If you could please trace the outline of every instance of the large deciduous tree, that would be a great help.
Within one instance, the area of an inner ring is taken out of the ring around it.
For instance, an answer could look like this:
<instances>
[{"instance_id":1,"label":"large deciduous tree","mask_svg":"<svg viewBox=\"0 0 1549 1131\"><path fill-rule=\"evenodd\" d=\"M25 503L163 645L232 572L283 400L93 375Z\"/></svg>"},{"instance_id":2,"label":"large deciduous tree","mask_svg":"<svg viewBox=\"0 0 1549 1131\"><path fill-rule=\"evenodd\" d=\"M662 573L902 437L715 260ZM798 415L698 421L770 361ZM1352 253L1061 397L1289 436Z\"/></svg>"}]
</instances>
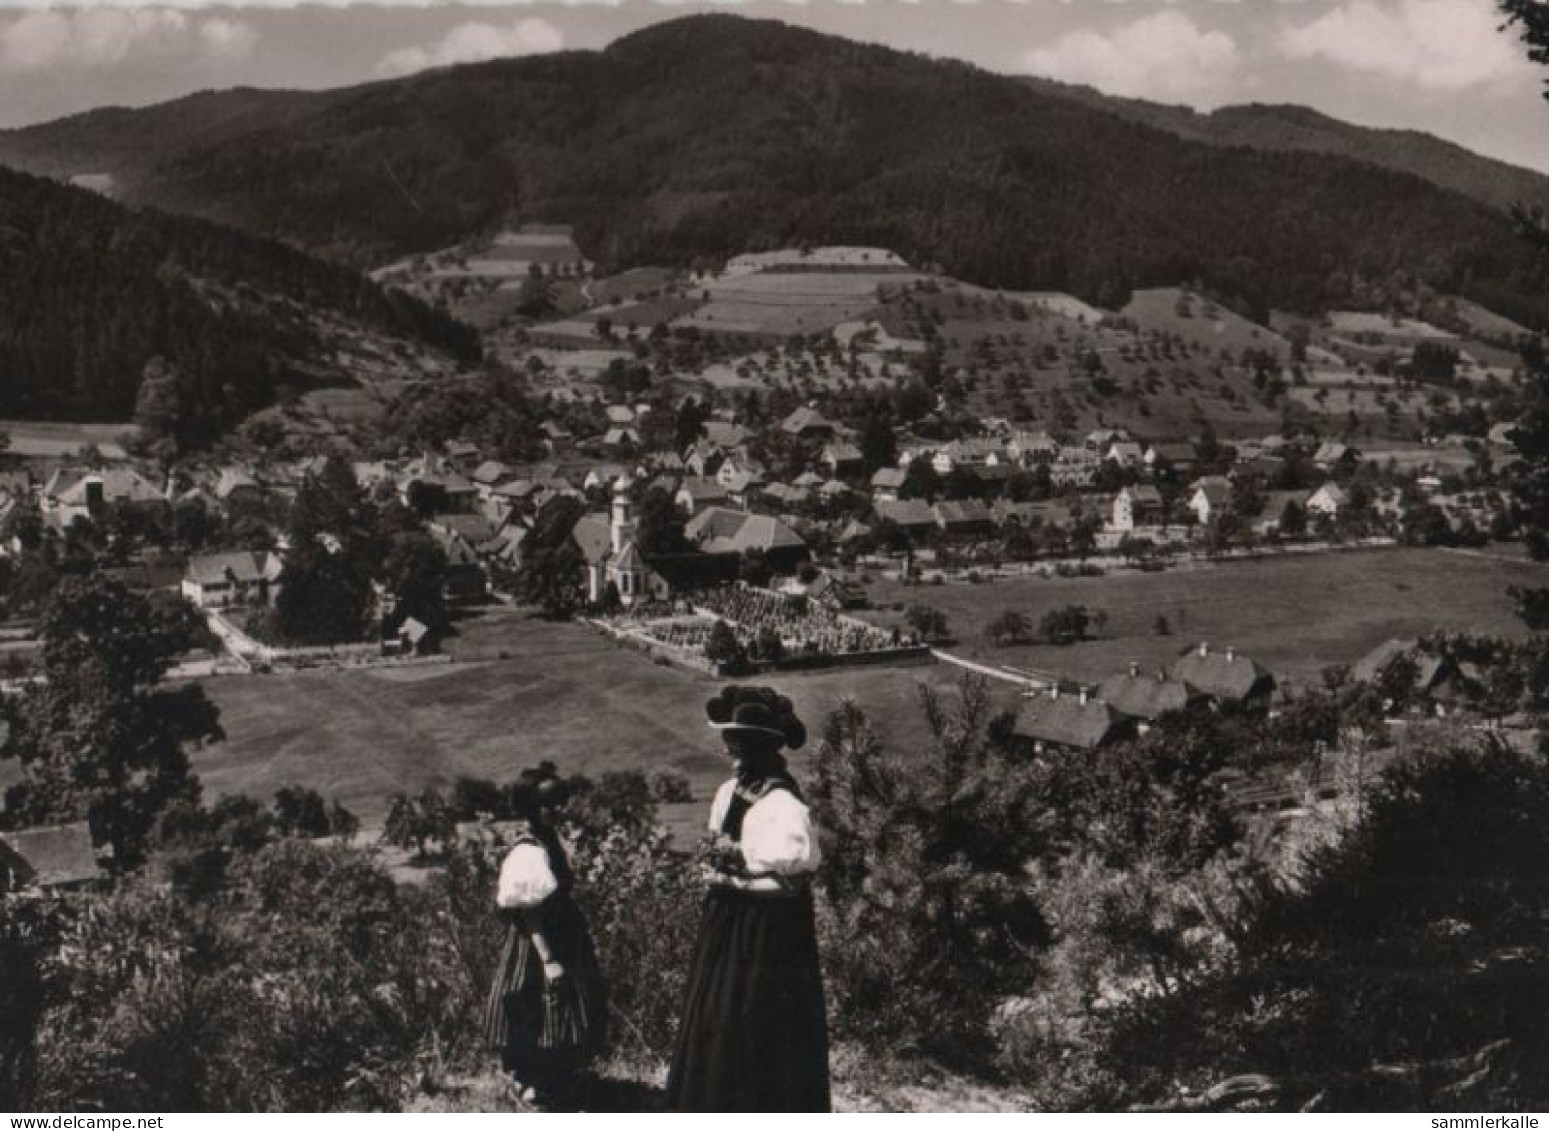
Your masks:
<instances>
[{"instance_id":1,"label":"large deciduous tree","mask_svg":"<svg viewBox=\"0 0 1549 1131\"><path fill-rule=\"evenodd\" d=\"M96 837L112 846L117 863L128 867L142 860L147 839L163 809L177 799L198 797L198 780L190 771L186 750L192 744L222 736L217 709L197 685L164 686L158 683L176 656L188 647L197 621L188 605L159 605L111 580L93 578L65 583L52 598L42 619L41 681L4 706L11 730L3 753L20 760L25 776L9 798L9 816L29 824L88 819Z\"/></svg>"}]
</instances>

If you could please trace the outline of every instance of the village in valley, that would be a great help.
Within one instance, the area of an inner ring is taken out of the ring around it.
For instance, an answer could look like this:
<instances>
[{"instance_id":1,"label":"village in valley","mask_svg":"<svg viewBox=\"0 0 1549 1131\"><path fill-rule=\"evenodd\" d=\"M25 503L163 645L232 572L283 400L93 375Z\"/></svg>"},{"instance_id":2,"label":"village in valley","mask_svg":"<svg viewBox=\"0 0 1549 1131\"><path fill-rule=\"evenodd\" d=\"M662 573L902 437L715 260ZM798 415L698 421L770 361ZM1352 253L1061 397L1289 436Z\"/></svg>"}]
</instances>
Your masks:
<instances>
[{"instance_id":1,"label":"village in valley","mask_svg":"<svg viewBox=\"0 0 1549 1131\"><path fill-rule=\"evenodd\" d=\"M673 735L672 708L688 713L714 678L773 677L821 718L846 698L902 704L913 686L982 675L1016 715L1014 738L1029 751L1096 751L1142 734L1166 714L1229 705L1268 712L1337 671L1375 689L1414 668L1416 686L1388 699L1395 714L1501 728L1513 713L1492 705L1489 676L1448 635L1513 629L1510 587L1534 581L1501 477L1513 467L1526 329L1461 300L1417 291L1415 317L1332 312L1320 320L1275 315L1262 325L1189 287L1137 293L1123 310L1103 311L1065 294L993 292L912 267L886 248L833 247L745 255L703 272L641 270L600 278L565 227L535 225L377 273L479 325L522 400L521 434L492 434L487 418L460 433L475 377L355 385L290 396L212 452L171 460L156 452L154 406L118 433L16 422L4 477L5 556L15 614L4 654L12 687L29 681L27 594L84 569L196 609L208 631L173 673L205 680L225 713L225 739L194 759L207 786L239 792L297 784L333 795L379 829L393 798L500 771L509 735L546 758L545 736L603 671L620 671L618 710L570 720L560 751L583 749L580 770L636 769L684 782L670 796L699 799L720 773L708 743ZM350 743L347 754L321 759L288 721L318 694L414 739ZM288 635L278 611L293 584L311 589L301 615L353 600L353 617ZM1296 809L1307 800L1277 766L1240 783L1252 805ZM364 504L391 530L364 561L339 523L361 522ZM466 725L425 729L430 714L471 710ZM531 678L549 693L501 699ZM297 531L298 497L313 525Z\"/></svg>"},{"instance_id":2,"label":"village in valley","mask_svg":"<svg viewBox=\"0 0 1549 1131\"><path fill-rule=\"evenodd\" d=\"M154 33L270 54L229 89L96 103L63 90L0 128L0 1107L40 1111L648 1111L688 1105L682 1083L705 1048L809 1074L796 1110L1531 1111L1549 1100L1549 301L1549 176L1418 130L1359 125L1297 103L1191 108L1096 90L994 49L943 60L861 33L868 5L778 7L779 18L545 4L555 27L446 24L439 5L266 7L249 43L222 17L167 12ZM1356 64L1303 51L1323 18L1287 9L1276 41L1231 5L1167 6L1154 18L1222 26L1322 99ZM1531 0L1457 0L1491 73L1516 60L1519 103L1538 105L1549 20ZM784 1032L722 986L712 937L750 909L773 925L754 962L774 1014L801 999ZM962 17L988 35L1019 20L1154 40L1121 5L981 5ZM345 50L376 34L385 53L302 81L277 28ZM0 4L0 94L22 27ZM886 20L930 31L931 4L892 6ZM447 33L412 47L409 24Z\"/></svg>"}]
</instances>

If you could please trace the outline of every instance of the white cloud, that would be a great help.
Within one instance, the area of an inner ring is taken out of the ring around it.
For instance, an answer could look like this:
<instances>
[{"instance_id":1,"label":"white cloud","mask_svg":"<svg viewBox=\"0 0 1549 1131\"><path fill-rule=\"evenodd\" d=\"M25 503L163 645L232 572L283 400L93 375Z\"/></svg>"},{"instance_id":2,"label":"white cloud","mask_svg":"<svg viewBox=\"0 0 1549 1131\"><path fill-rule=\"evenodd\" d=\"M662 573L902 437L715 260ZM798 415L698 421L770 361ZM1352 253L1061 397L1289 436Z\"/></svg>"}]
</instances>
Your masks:
<instances>
[{"instance_id":1,"label":"white cloud","mask_svg":"<svg viewBox=\"0 0 1549 1131\"><path fill-rule=\"evenodd\" d=\"M1141 18L1106 34L1087 28L1068 33L1049 47L1032 50L1023 56L1025 70L1063 81L1087 84L1116 95L1160 98L1201 96L1214 93L1238 74L1242 57L1233 36L1218 29L1202 29L1190 16L1170 8Z\"/></svg>"},{"instance_id":2,"label":"white cloud","mask_svg":"<svg viewBox=\"0 0 1549 1131\"><path fill-rule=\"evenodd\" d=\"M480 62L502 57L538 54L561 50L565 41L563 32L548 20L527 16L504 26L481 22L467 22L452 28L430 47L410 47L391 52L380 60L375 69L385 75L400 75L429 68L463 63Z\"/></svg>"},{"instance_id":3,"label":"white cloud","mask_svg":"<svg viewBox=\"0 0 1549 1131\"><path fill-rule=\"evenodd\" d=\"M45 9L28 11L0 26L0 71L31 72L60 68L103 68L136 61L160 62L175 59L226 61L246 55L256 42L256 32L244 22L224 16L199 18L167 7L129 9L127 8Z\"/></svg>"},{"instance_id":4,"label":"white cloud","mask_svg":"<svg viewBox=\"0 0 1549 1131\"><path fill-rule=\"evenodd\" d=\"M1490 0L1350 0L1307 23L1282 28L1275 44L1282 55L1295 61L1318 60L1439 91L1455 92L1517 79L1529 68L1510 37L1498 31L1499 18Z\"/></svg>"}]
</instances>

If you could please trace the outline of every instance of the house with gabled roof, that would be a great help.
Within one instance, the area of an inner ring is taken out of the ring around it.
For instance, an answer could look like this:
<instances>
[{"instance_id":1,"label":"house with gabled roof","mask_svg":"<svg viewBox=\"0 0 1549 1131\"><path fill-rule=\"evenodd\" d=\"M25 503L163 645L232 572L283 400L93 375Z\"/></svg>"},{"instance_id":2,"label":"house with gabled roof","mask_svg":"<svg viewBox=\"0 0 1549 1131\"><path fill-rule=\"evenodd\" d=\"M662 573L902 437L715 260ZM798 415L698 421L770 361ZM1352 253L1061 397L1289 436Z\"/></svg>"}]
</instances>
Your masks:
<instances>
[{"instance_id":1,"label":"house with gabled roof","mask_svg":"<svg viewBox=\"0 0 1549 1131\"><path fill-rule=\"evenodd\" d=\"M1245 706L1261 709L1268 709L1276 687L1276 677L1261 665L1230 647L1222 651L1212 651L1208 643L1202 642L1174 663L1169 670L1169 677L1187 684L1201 692L1214 704Z\"/></svg>"},{"instance_id":2,"label":"house with gabled roof","mask_svg":"<svg viewBox=\"0 0 1549 1131\"><path fill-rule=\"evenodd\" d=\"M692 477L684 479L679 485L674 497L679 508L690 515L696 514L709 507L725 505L729 500L728 492L716 479Z\"/></svg>"},{"instance_id":3,"label":"house with gabled roof","mask_svg":"<svg viewBox=\"0 0 1549 1131\"><path fill-rule=\"evenodd\" d=\"M839 427L827 419L815 408L804 405L793 411L780 425L781 431L790 436L805 440L831 440L841 431Z\"/></svg>"},{"instance_id":4,"label":"house with gabled roof","mask_svg":"<svg viewBox=\"0 0 1549 1131\"><path fill-rule=\"evenodd\" d=\"M936 503L933 509L937 525L941 531L949 536L959 538L987 537L995 532L995 521L987 505L978 499L946 500Z\"/></svg>"},{"instance_id":5,"label":"house with gabled roof","mask_svg":"<svg viewBox=\"0 0 1549 1131\"><path fill-rule=\"evenodd\" d=\"M864 456L858 447L848 442L838 441L826 444L820 456L820 461L833 477L840 478L861 473L864 467Z\"/></svg>"},{"instance_id":6,"label":"house with gabled roof","mask_svg":"<svg viewBox=\"0 0 1549 1131\"><path fill-rule=\"evenodd\" d=\"M931 506L922 499L886 500L876 502L873 509L877 518L893 523L905 534L916 538L928 535L936 526L936 515Z\"/></svg>"},{"instance_id":7,"label":"house with gabled roof","mask_svg":"<svg viewBox=\"0 0 1549 1131\"><path fill-rule=\"evenodd\" d=\"M1321 515L1331 518L1337 517L1347 507L1349 500L1348 493L1336 483L1329 482L1322 485L1307 498L1304 509L1310 514Z\"/></svg>"},{"instance_id":8,"label":"house with gabled roof","mask_svg":"<svg viewBox=\"0 0 1549 1131\"><path fill-rule=\"evenodd\" d=\"M1131 663L1127 672L1109 677L1099 685L1098 695L1116 711L1137 721L1142 730L1168 714L1191 711L1207 704L1208 698L1203 692L1182 681L1169 678L1166 673L1144 674L1137 663Z\"/></svg>"},{"instance_id":9,"label":"house with gabled roof","mask_svg":"<svg viewBox=\"0 0 1549 1131\"><path fill-rule=\"evenodd\" d=\"M878 470L872 475L870 483L874 500L880 502L897 500L901 489L907 477L907 469L900 467L885 467Z\"/></svg>"},{"instance_id":10,"label":"house with gabled roof","mask_svg":"<svg viewBox=\"0 0 1549 1131\"><path fill-rule=\"evenodd\" d=\"M1012 740L1037 755L1062 751L1095 752L1137 734L1134 721L1118 713L1107 703L1084 690L1074 693L1063 692L1057 686L1048 692L1024 700L1017 715Z\"/></svg>"},{"instance_id":11,"label":"house with gabled roof","mask_svg":"<svg viewBox=\"0 0 1549 1131\"><path fill-rule=\"evenodd\" d=\"M1116 494L1113 504L1111 524L1113 529L1120 531L1132 531L1139 527L1161 525L1164 517L1164 506L1162 496L1156 488L1148 485L1125 486Z\"/></svg>"},{"instance_id":12,"label":"house with gabled roof","mask_svg":"<svg viewBox=\"0 0 1549 1131\"><path fill-rule=\"evenodd\" d=\"M1354 664L1349 671L1352 681L1369 685L1379 685L1402 659L1413 666L1413 691L1420 695L1441 702L1451 701L1461 693L1468 680L1462 666L1449 654L1425 648L1418 639L1394 639L1379 644Z\"/></svg>"},{"instance_id":13,"label":"house with gabled roof","mask_svg":"<svg viewBox=\"0 0 1549 1131\"><path fill-rule=\"evenodd\" d=\"M1160 441L1152 443L1146 448L1143 459L1145 466L1153 471L1169 468L1186 472L1192 469L1198 461L1198 453L1195 445L1188 441Z\"/></svg>"},{"instance_id":14,"label":"house with gabled roof","mask_svg":"<svg viewBox=\"0 0 1549 1131\"><path fill-rule=\"evenodd\" d=\"M1212 521L1231 511L1232 495L1231 482L1220 476L1208 476L1194 483L1187 505L1200 525L1209 525Z\"/></svg>"},{"instance_id":15,"label":"house with gabled roof","mask_svg":"<svg viewBox=\"0 0 1549 1131\"><path fill-rule=\"evenodd\" d=\"M258 607L270 605L278 593L282 564L279 555L246 551L232 551L220 553L196 555L189 559L180 586L181 593L197 607L203 609L222 609L236 607Z\"/></svg>"},{"instance_id":16,"label":"house with gabled roof","mask_svg":"<svg viewBox=\"0 0 1549 1131\"><path fill-rule=\"evenodd\" d=\"M714 556L742 556L751 552L760 553L777 572L793 572L809 555L807 543L792 528L778 518L724 507L711 507L699 513L685 526L685 534L701 553Z\"/></svg>"}]
</instances>

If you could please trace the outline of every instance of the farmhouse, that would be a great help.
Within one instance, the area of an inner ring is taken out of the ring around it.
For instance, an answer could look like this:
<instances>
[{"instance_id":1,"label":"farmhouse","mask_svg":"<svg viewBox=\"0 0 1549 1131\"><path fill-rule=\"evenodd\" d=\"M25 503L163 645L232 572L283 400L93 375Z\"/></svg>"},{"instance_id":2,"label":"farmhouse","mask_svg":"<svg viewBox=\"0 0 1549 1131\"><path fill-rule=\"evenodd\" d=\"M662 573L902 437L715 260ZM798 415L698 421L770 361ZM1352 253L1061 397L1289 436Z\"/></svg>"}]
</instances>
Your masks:
<instances>
[{"instance_id":1,"label":"farmhouse","mask_svg":"<svg viewBox=\"0 0 1549 1131\"><path fill-rule=\"evenodd\" d=\"M678 507L690 515L696 514L712 506L724 505L728 500L727 490L714 478L686 478L680 485L675 496L675 501Z\"/></svg>"},{"instance_id":2,"label":"farmhouse","mask_svg":"<svg viewBox=\"0 0 1549 1131\"><path fill-rule=\"evenodd\" d=\"M446 462L459 472L466 474L479 465L483 459L481 451L477 445L462 441L450 441L445 446Z\"/></svg>"},{"instance_id":3,"label":"farmhouse","mask_svg":"<svg viewBox=\"0 0 1549 1131\"><path fill-rule=\"evenodd\" d=\"M1390 639L1374 648L1351 667L1351 680L1368 685L1379 685L1385 682L1400 661L1407 661L1413 666L1413 690L1418 694L1444 702L1455 698L1463 691L1468 675L1452 656L1438 654L1422 648L1417 639Z\"/></svg>"},{"instance_id":4,"label":"farmhouse","mask_svg":"<svg viewBox=\"0 0 1549 1131\"><path fill-rule=\"evenodd\" d=\"M811 500L811 489L780 483L773 483L763 489L763 495L780 507L791 509L804 505Z\"/></svg>"},{"instance_id":5,"label":"farmhouse","mask_svg":"<svg viewBox=\"0 0 1549 1131\"><path fill-rule=\"evenodd\" d=\"M1117 531L1130 531L1142 526L1152 526L1161 524L1163 517L1163 500L1156 487L1141 485L1122 488L1114 498L1111 526Z\"/></svg>"},{"instance_id":6,"label":"farmhouse","mask_svg":"<svg viewBox=\"0 0 1549 1131\"><path fill-rule=\"evenodd\" d=\"M1207 525L1216 518L1229 512L1231 501L1231 486L1223 477L1212 476L1201 480L1195 485L1187 503L1200 525Z\"/></svg>"},{"instance_id":7,"label":"farmhouse","mask_svg":"<svg viewBox=\"0 0 1549 1131\"><path fill-rule=\"evenodd\" d=\"M1344 509L1348 503L1348 496L1344 489L1333 483L1326 483L1317 489L1307 500L1305 507L1307 513L1321 515L1331 518L1337 517Z\"/></svg>"},{"instance_id":8,"label":"farmhouse","mask_svg":"<svg viewBox=\"0 0 1549 1131\"><path fill-rule=\"evenodd\" d=\"M1143 463L1144 455L1144 450L1140 444L1134 441L1120 440L1110 445L1104 454L1104 460L1122 468L1133 468L1138 467Z\"/></svg>"},{"instance_id":9,"label":"farmhouse","mask_svg":"<svg viewBox=\"0 0 1549 1131\"><path fill-rule=\"evenodd\" d=\"M245 467L233 465L222 468L213 489L213 494L220 502L228 507L261 497L264 490L262 483Z\"/></svg>"},{"instance_id":10,"label":"farmhouse","mask_svg":"<svg viewBox=\"0 0 1549 1131\"><path fill-rule=\"evenodd\" d=\"M1063 694L1056 688L1045 695L1026 700L1018 715L1012 739L1036 754L1058 751L1094 752L1133 735L1136 731L1134 722L1118 714L1109 704L1082 691L1078 694Z\"/></svg>"},{"instance_id":11,"label":"farmhouse","mask_svg":"<svg viewBox=\"0 0 1549 1131\"><path fill-rule=\"evenodd\" d=\"M802 406L793 411L779 426L785 434L804 440L826 441L834 438L840 432L837 426L825 418L814 407Z\"/></svg>"},{"instance_id":12,"label":"farmhouse","mask_svg":"<svg viewBox=\"0 0 1549 1131\"><path fill-rule=\"evenodd\" d=\"M1158 672L1154 676L1141 674L1138 664L1130 663L1128 673L1111 676L1100 685L1098 695L1122 715L1138 720L1144 726L1155 722L1165 714L1195 709L1207 702L1204 693L1184 682L1168 678L1164 672Z\"/></svg>"},{"instance_id":13,"label":"farmhouse","mask_svg":"<svg viewBox=\"0 0 1549 1131\"><path fill-rule=\"evenodd\" d=\"M1025 466L1048 466L1053 464L1060 454L1060 444L1045 432L1016 432L1006 444L1006 453L1013 460L1019 462Z\"/></svg>"},{"instance_id":14,"label":"farmhouse","mask_svg":"<svg viewBox=\"0 0 1549 1131\"><path fill-rule=\"evenodd\" d=\"M994 533L995 526L994 519L988 507L981 500L970 499L958 501L942 501L933 507L937 526L948 536L958 538L984 537Z\"/></svg>"},{"instance_id":15,"label":"farmhouse","mask_svg":"<svg viewBox=\"0 0 1549 1131\"><path fill-rule=\"evenodd\" d=\"M87 887L105 878L87 821L81 821L64 825L40 827L0 834L0 892L43 892Z\"/></svg>"},{"instance_id":16,"label":"farmhouse","mask_svg":"<svg viewBox=\"0 0 1549 1131\"><path fill-rule=\"evenodd\" d=\"M1345 467L1352 467L1359 461L1360 453L1354 448L1339 442L1328 441L1321 444L1314 453L1313 462L1319 467L1326 470Z\"/></svg>"},{"instance_id":17,"label":"farmhouse","mask_svg":"<svg viewBox=\"0 0 1549 1131\"><path fill-rule=\"evenodd\" d=\"M77 519L90 519L103 505L154 506L165 503L164 493L142 475L132 469L120 468L104 471L85 471L65 469L56 470L42 489L40 499L43 518L52 527L63 530Z\"/></svg>"},{"instance_id":18,"label":"farmhouse","mask_svg":"<svg viewBox=\"0 0 1549 1131\"><path fill-rule=\"evenodd\" d=\"M1212 652L1207 642L1202 644L1174 663L1168 674L1171 679L1187 684L1216 704L1229 704L1267 709L1276 686L1275 677L1256 662L1239 654L1231 647L1222 652Z\"/></svg>"},{"instance_id":19,"label":"farmhouse","mask_svg":"<svg viewBox=\"0 0 1549 1131\"><path fill-rule=\"evenodd\" d=\"M842 477L856 474L862 471L864 464L864 458L859 448L850 443L838 442L826 445L821 455L821 461L832 477Z\"/></svg>"},{"instance_id":20,"label":"farmhouse","mask_svg":"<svg viewBox=\"0 0 1549 1131\"><path fill-rule=\"evenodd\" d=\"M748 441L749 433L745 427L730 421L710 420L703 424L704 441L714 448L728 451L739 447Z\"/></svg>"},{"instance_id":21,"label":"farmhouse","mask_svg":"<svg viewBox=\"0 0 1549 1131\"><path fill-rule=\"evenodd\" d=\"M936 527L936 516L930 505L919 499L880 501L873 506L878 519L891 522L907 535L917 537L926 535Z\"/></svg>"},{"instance_id":22,"label":"farmhouse","mask_svg":"<svg viewBox=\"0 0 1549 1131\"><path fill-rule=\"evenodd\" d=\"M1144 455L1144 462L1147 468L1154 471L1170 468L1180 471L1190 471L1198 461L1197 451L1193 443L1185 441L1179 442L1156 442L1148 446Z\"/></svg>"},{"instance_id":23,"label":"farmhouse","mask_svg":"<svg viewBox=\"0 0 1549 1131\"><path fill-rule=\"evenodd\" d=\"M485 460L469 475L479 491L481 499L487 501L495 487L511 478L511 469L501 461L493 460Z\"/></svg>"},{"instance_id":24,"label":"farmhouse","mask_svg":"<svg viewBox=\"0 0 1549 1131\"><path fill-rule=\"evenodd\" d=\"M190 559L180 586L181 593L199 608L208 609L268 605L277 593L282 564L278 555L240 551L196 556Z\"/></svg>"},{"instance_id":25,"label":"farmhouse","mask_svg":"<svg viewBox=\"0 0 1549 1131\"><path fill-rule=\"evenodd\" d=\"M874 499L878 501L896 501L907 476L907 471L903 468L880 468L872 476L870 482Z\"/></svg>"}]
</instances>

